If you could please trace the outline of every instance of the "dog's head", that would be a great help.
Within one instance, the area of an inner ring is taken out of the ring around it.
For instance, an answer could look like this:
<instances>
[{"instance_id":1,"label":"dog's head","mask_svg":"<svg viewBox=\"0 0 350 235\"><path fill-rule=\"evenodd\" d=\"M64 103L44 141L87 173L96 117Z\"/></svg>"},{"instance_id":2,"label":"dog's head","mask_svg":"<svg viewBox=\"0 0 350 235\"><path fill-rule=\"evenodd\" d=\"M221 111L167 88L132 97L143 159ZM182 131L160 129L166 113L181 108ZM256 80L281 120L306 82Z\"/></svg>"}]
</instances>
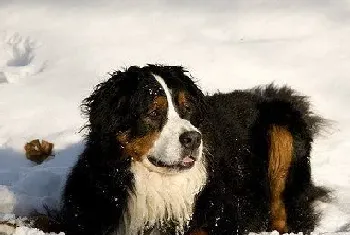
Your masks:
<instances>
[{"instance_id":1,"label":"dog's head","mask_svg":"<svg viewBox=\"0 0 350 235\"><path fill-rule=\"evenodd\" d=\"M131 67L123 71L114 72L109 80L98 85L92 95L85 100L83 105L90 122L90 135L98 136L102 139L106 136L113 139L113 143L108 143L116 146L121 151L116 158L130 158L134 161L139 161L150 170L162 173L172 173L188 169L195 165L201 158L203 145L202 136L198 128L203 118L205 109L204 96L183 68L178 66L169 66L149 65L143 68L137 67Z\"/></svg>"}]
</instances>

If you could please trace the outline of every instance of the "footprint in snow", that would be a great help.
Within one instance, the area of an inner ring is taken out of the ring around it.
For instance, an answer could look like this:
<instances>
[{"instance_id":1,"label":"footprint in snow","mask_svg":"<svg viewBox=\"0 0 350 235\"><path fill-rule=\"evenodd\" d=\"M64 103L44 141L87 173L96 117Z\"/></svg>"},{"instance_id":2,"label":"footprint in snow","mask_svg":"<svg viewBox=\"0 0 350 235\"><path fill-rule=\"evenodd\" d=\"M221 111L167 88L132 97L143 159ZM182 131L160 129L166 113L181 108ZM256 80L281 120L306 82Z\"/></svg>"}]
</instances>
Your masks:
<instances>
[{"instance_id":1,"label":"footprint in snow","mask_svg":"<svg viewBox=\"0 0 350 235\"><path fill-rule=\"evenodd\" d=\"M39 61L36 56L36 51L38 47L37 43L29 37L24 37L17 33L16 33L8 37L5 35L0 43L0 83L16 83L27 77L37 74L41 72L46 68L47 62Z\"/></svg>"}]
</instances>

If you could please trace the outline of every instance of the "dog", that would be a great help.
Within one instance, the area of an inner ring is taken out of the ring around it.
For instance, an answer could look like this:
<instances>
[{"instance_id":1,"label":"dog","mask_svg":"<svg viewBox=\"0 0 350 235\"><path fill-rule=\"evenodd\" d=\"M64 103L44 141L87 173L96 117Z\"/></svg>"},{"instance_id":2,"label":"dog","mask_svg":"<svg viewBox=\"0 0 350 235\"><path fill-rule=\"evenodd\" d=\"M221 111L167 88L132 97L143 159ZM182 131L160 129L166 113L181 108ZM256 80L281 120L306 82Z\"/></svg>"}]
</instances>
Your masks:
<instances>
[{"instance_id":1,"label":"dog","mask_svg":"<svg viewBox=\"0 0 350 235\"><path fill-rule=\"evenodd\" d=\"M144 67L133 66L121 71L114 71L108 80L98 85L90 96L83 101L83 111L88 118L85 148L69 176L64 190L61 214L65 232L69 235L100 235L104 234L123 235L187 234L191 235L218 234L245 234L249 232L269 231L310 233L316 225L319 217L312 203L326 192L315 186L311 180L310 154L313 138L322 125L323 119L312 112L306 97L298 94L288 87L277 87L272 84L247 90L238 90L225 94L204 95L188 72L180 66L148 65Z\"/></svg>"}]
</instances>

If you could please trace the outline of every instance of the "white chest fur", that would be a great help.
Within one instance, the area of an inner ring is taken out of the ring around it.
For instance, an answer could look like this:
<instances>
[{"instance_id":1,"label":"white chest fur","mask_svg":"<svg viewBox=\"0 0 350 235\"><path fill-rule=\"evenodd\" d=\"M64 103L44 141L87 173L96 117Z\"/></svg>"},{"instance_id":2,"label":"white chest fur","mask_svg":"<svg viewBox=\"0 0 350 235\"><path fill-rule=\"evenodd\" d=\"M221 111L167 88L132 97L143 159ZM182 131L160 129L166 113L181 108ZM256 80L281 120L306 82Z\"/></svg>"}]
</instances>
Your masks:
<instances>
[{"instance_id":1,"label":"white chest fur","mask_svg":"<svg viewBox=\"0 0 350 235\"><path fill-rule=\"evenodd\" d=\"M143 231L152 228L158 229L164 224L168 222L173 222L177 225L176 230L177 234L183 234L184 229L190 220L193 212L196 197L204 186L206 181L206 170L203 162L199 162L191 169L172 175L162 174L150 171L139 162L132 162L131 170L135 176L134 189L129 191L127 207L120 222L120 227L117 233L119 235L123 234L136 235L143 234Z\"/></svg>"}]
</instances>

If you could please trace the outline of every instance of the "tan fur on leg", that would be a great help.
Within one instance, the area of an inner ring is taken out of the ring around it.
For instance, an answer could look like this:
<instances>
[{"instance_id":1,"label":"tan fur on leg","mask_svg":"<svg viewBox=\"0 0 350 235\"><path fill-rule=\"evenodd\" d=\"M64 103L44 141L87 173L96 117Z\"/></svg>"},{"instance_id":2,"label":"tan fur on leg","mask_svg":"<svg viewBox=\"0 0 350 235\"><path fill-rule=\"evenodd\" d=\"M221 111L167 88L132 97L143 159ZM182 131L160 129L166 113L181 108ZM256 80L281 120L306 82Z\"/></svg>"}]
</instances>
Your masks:
<instances>
[{"instance_id":1,"label":"tan fur on leg","mask_svg":"<svg viewBox=\"0 0 350 235\"><path fill-rule=\"evenodd\" d=\"M284 202L283 193L285 189L286 182L293 154L293 138L291 134L285 127L281 126L273 125L269 132L270 141L269 152L269 166L268 171L270 183L271 203L271 225L273 230L276 230L281 233L285 233L288 232L287 219L287 214Z\"/></svg>"},{"instance_id":2,"label":"tan fur on leg","mask_svg":"<svg viewBox=\"0 0 350 235\"><path fill-rule=\"evenodd\" d=\"M208 233L202 229L197 229L193 231L188 234L189 235L208 235Z\"/></svg>"}]
</instances>

